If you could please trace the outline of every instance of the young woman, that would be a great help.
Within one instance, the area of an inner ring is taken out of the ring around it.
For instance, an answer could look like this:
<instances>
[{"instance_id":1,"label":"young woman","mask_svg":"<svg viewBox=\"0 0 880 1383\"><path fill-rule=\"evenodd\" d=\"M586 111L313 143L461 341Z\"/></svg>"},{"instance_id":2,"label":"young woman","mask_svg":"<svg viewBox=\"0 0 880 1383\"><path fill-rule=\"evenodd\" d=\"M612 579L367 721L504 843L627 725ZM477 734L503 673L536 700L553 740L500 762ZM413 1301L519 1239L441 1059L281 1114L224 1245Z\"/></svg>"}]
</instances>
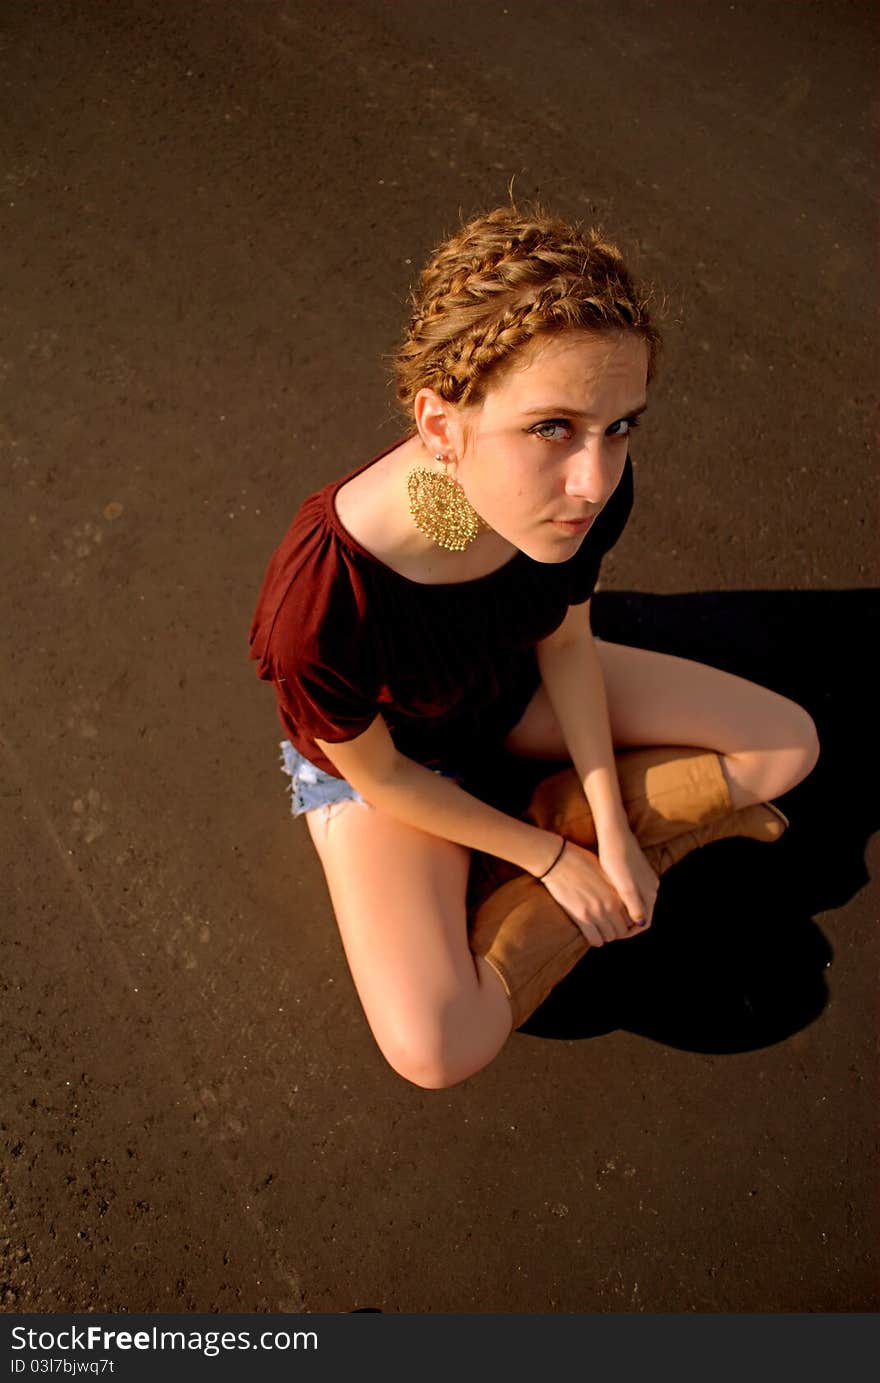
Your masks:
<instances>
[{"instance_id":1,"label":"young woman","mask_svg":"<svg viewBox=\"0 0 880 1383\"><path fill-rule=\"evenodd\" d=\"M378 1045L397 1072L427 1089L453 1085L487 1065L533 1005L585 949L641 934L650 922L662 867L655 845L672 834L683 850L708 838L687 832L723 820L717 833L773 837L781 827L767 814L750 830L747 810L787 791L810 772L818 753L815 728L806 711L777 694L702 664L593 639L589 604L602 556L620 536L633 500L628 444L644 408L658 341L645 301L613 244L541 212L504 207L473 220L437 249L421 276L408 333L396 359L397 392L412 425L403 440L305 500L268 567L251 632L251 655L276 688L295 815L303 812L323 867L354 982ZM571 762L566 798L516 819L468 789L478 765L494 751ZM472 851L501 862L515 897L499 892L487 903L488 940L468 935L468 882ZM694 746L622 766L621 747ZM549 968L541 939L562 926L548 946L557 958Z\"/></svg>"}]
</instances>

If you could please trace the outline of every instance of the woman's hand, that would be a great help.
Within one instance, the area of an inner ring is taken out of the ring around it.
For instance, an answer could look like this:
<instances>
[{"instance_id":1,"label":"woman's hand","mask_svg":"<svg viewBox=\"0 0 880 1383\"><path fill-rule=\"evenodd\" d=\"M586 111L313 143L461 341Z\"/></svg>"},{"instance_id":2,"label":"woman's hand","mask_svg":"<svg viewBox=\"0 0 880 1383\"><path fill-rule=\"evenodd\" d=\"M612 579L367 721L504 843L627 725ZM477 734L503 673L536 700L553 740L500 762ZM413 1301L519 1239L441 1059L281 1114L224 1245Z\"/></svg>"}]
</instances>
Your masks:
<instances>
[{"instance_id":1,"label":"woman's hand","mask_svg":"<svg viewBox=\"0 0 880 1383\"><path fill-rule=\"evenodd\" d=\"M640 934L650 924L659 883L632 832L626 831L605 842L598 856L568 840L557 862L542 881L555 900L562 906L592 945L602 946L605 942Z\"/></svg>"},{"instance_id":2,"label":"woman's hand","mask_svg":"<svg viewBox=\"0 0 880 1383\"><path fill-rule=\"evenodd\" d=\"M603 871L616 890L627 912L630 926L642 929L650 925L659 884L658 876L648 862L636 838L628 827L614 832L610 838L600 841L598 858Z\"/></svg>"},{"instance_id":3,"label":"woman's hand","mask_svg":"<svg viewBox=\"0 0 880 1383\"><path fill-rule=\"evenodd\" d=\"M580 929L588 941L595 946L631 935L632 923L618 891L606 874L597 855L567 840L562 854L541 881L548 891Z\"/></svg>"}]
</instances>

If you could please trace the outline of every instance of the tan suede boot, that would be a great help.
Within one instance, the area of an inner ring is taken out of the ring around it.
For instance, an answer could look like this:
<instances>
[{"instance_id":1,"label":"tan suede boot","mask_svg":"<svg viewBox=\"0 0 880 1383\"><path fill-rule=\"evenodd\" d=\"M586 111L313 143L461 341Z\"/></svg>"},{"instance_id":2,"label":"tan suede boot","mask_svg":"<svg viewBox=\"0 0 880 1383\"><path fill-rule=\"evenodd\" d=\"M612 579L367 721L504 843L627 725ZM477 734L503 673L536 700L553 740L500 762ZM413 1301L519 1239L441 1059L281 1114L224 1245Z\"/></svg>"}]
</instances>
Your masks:
<instances>
[{"instance_id":1,"label":"tan suede boot","mask_svg":"<svg viewBox=\"0 0 880 1383\"><path fill-rule=\"evenodd\" d=\"M650 747L616 752L615 765L623 803L631 829L644 848L728 816L734 810L718 754L688 747ZM525 819L588 848L595 848L597 841L592 814L575 769L570 766L540 783L533 794Z\"/></svg>"},{"instance_id":2,"label":"tan suede boot","mask_svg":"<svg viewBox=\"0 0 880 1383\"><path fill-rule=\"evenodd\" d=\"M622 797L630 825L658 876L694 849L724 837L741 836L767 841L778 839L788 824L781 811L764 803L734 811L718 755L695 748L653 747L617 753L615 759ZM528 874L510 874L513 865L481 858L485 872L471 903L469 944L473 953L486 959L499 976L511 1002L514 1028L520 1026L589 948L586 938L542 884ZM593 817L574 768L569 768L538 784L525 818L590 850L597 846Z\"/></svg>"}]
</instances>

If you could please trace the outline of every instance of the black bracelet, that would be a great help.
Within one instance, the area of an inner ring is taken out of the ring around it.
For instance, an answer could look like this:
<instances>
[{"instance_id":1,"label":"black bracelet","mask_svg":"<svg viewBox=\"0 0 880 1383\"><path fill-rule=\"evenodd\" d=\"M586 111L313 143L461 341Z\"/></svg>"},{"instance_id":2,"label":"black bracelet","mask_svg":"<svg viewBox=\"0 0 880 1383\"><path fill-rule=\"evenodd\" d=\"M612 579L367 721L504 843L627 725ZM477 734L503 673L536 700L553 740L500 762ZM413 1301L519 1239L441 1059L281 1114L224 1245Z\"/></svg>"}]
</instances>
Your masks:
<instances>
[{"instance_id":1,"label":"black bracelet","mask_svg":"<svg viewBox=\"0 0 880 1383\"><path fill-rule=\"evenodd\" d=\"M543 880L552 870L559 861L564 851L567 842L565 838L562 838L560 849L550 866L539 876L535 876L537 881Z\"/></svg>"}]
</instances>

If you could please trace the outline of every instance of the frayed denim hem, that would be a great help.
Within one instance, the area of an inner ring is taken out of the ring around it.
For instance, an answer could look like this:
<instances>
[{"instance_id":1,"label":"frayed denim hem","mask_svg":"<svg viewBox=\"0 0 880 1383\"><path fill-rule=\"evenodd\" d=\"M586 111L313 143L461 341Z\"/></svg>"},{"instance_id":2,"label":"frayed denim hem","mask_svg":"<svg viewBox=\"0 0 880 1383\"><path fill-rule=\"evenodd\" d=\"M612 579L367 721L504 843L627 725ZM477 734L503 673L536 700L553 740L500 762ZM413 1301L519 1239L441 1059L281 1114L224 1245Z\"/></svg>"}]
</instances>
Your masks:
<instances>
[{"instance_id":1,"label":"frayed denim hem","mask_svg":"<svg viewBox=\"0 0 880 1383\"><path fill-rule=\"evenodd\" d=\"M345 780L329 774L309 761L286 739L280 742L282 766L282 771L290 777L291 812L295 817L319 807L328 807L348 800L368 805L363 797Z\"/></svg>"}]
</instances>

